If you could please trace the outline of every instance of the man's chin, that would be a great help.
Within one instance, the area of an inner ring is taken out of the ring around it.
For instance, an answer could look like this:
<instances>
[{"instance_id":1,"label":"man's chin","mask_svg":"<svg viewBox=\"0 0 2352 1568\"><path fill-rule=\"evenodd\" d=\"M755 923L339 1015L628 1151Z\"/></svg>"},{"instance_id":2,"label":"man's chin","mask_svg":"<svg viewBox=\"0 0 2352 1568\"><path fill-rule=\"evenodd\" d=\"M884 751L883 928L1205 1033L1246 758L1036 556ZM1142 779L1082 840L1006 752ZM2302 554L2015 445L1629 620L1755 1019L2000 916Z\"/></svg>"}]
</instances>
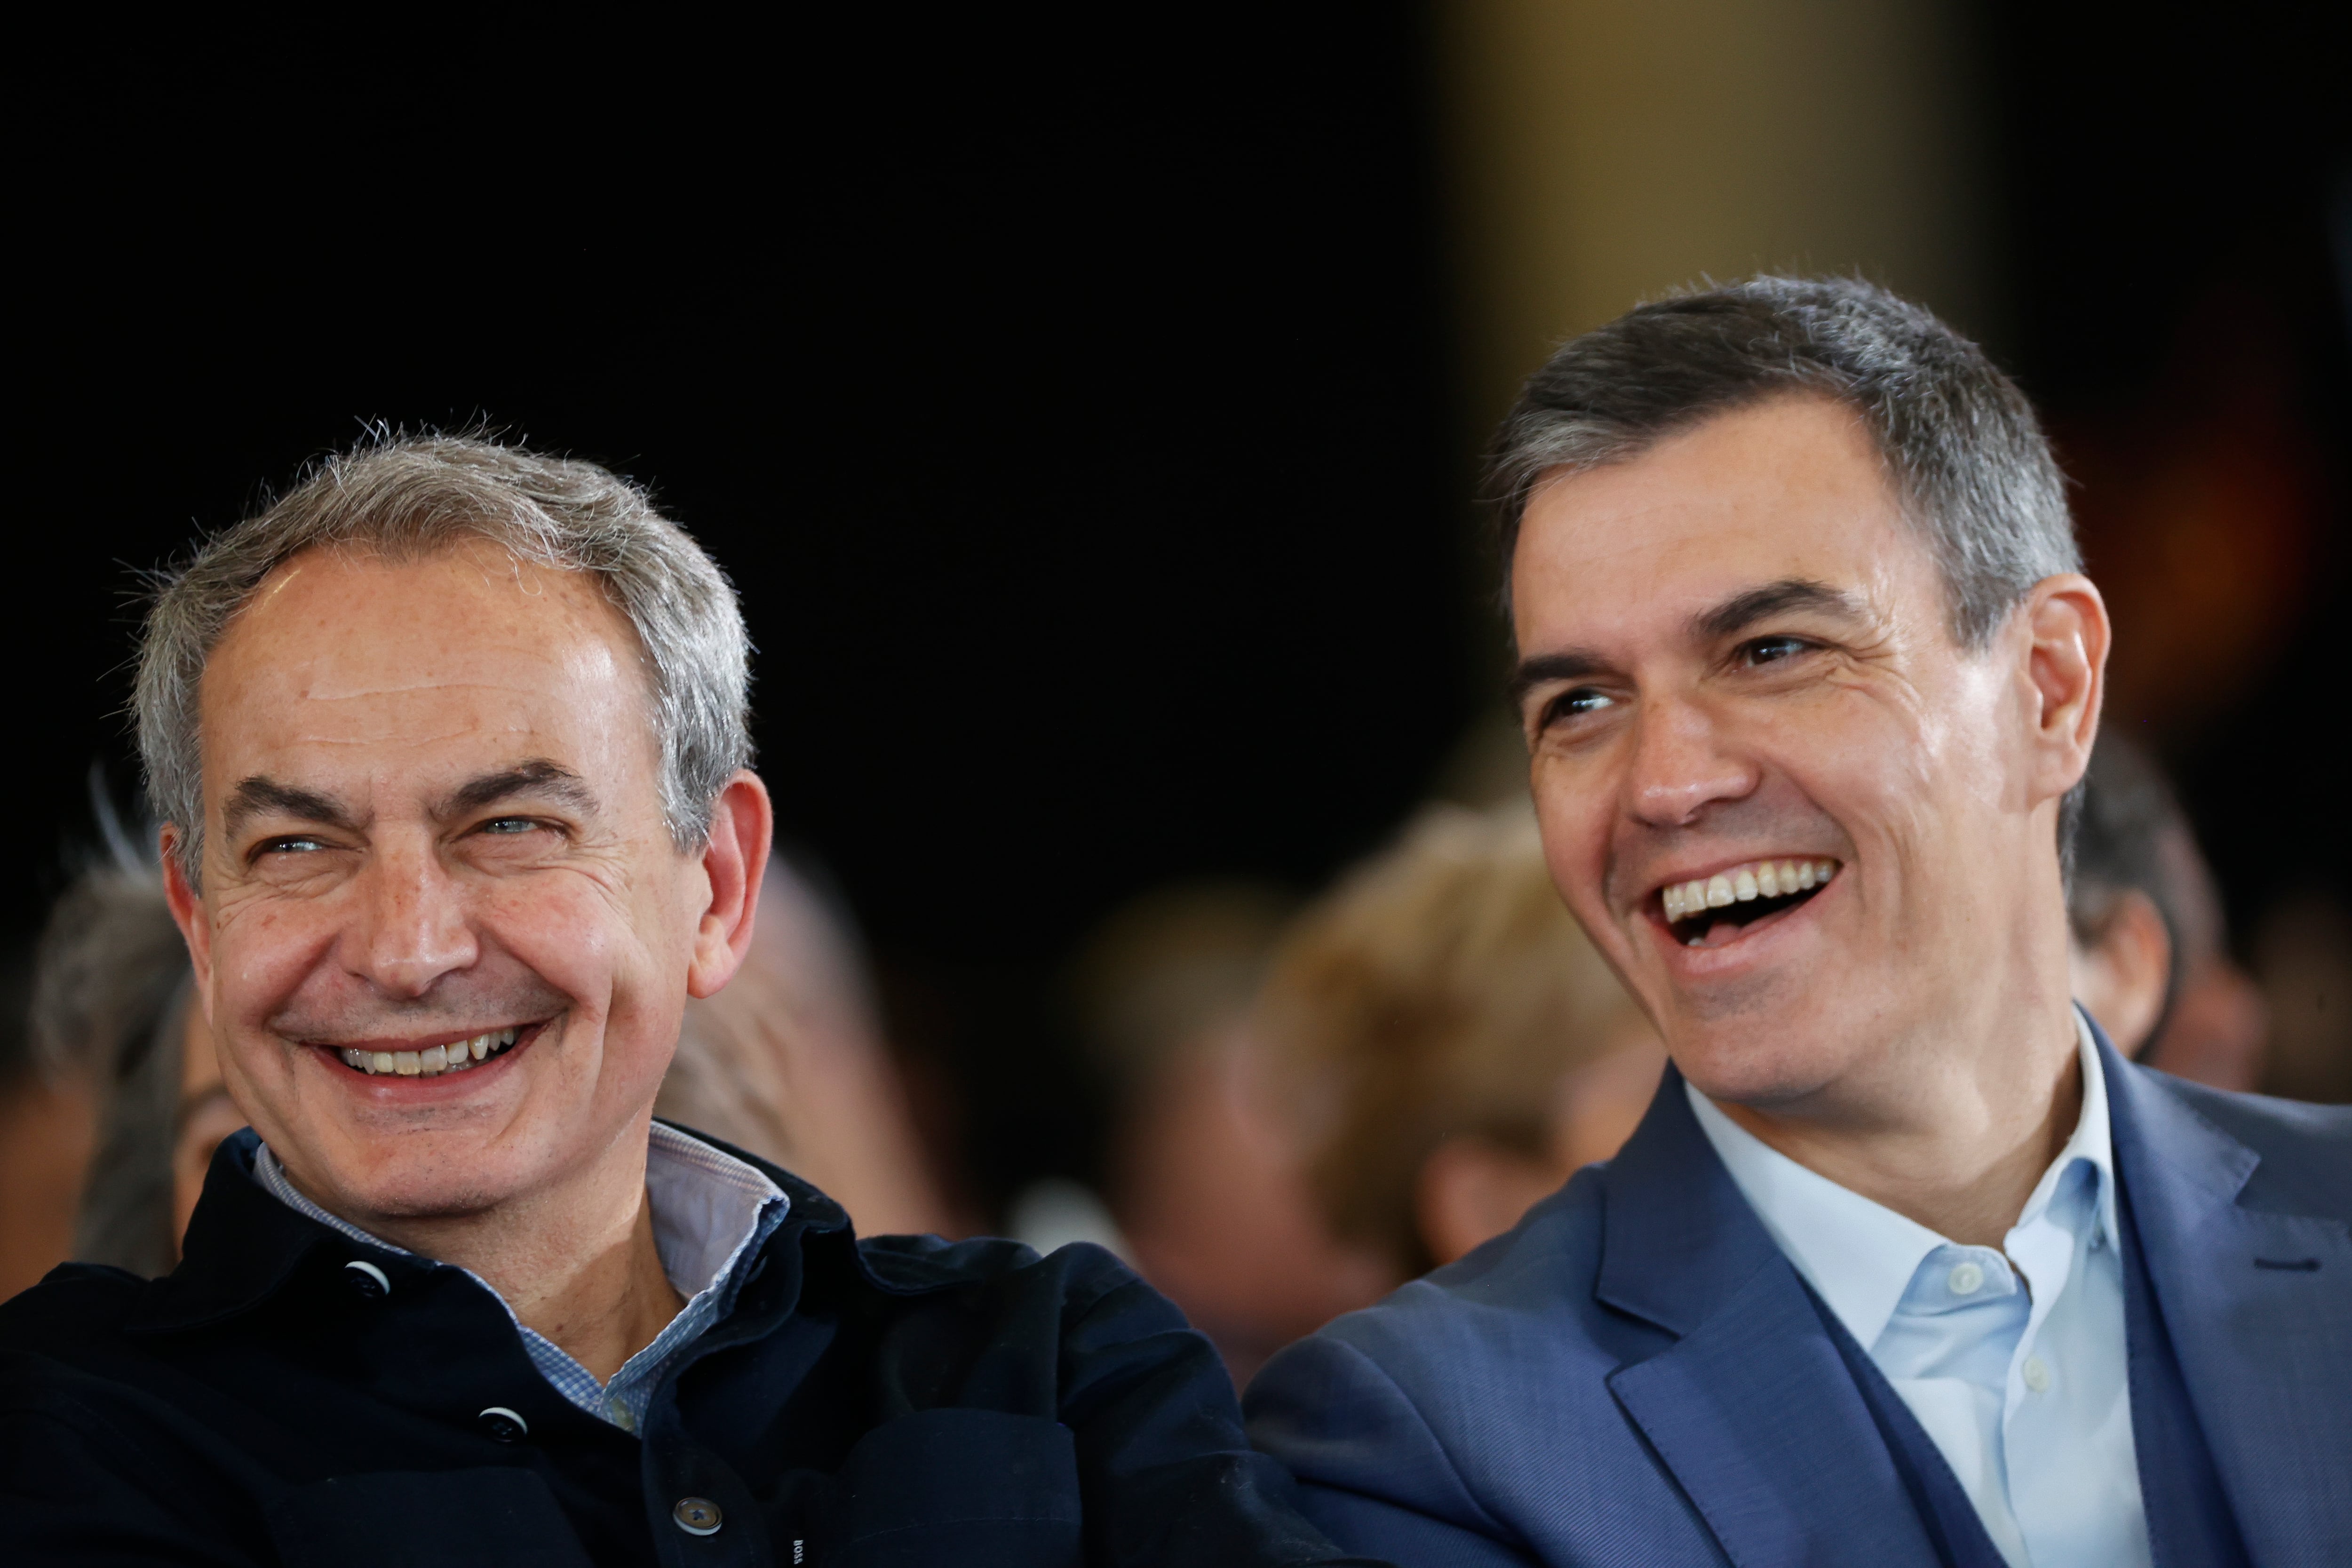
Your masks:
<instances>
[{"instance_id":1,"label":"man's chin","mask_svg":"<svg viewBox=\"0 0 2352 1568\"><path fill-rule=\"evenodd\" d=\"M354 1197L352 1205L372 1218L400 1223L467 1220L494 1210L511 1194L480 1187L454 1187L441 1190L402 1189L359 1194Z\"/></svg>"},{"instance_id":2,"label":"man's chin","mask_svg":"<svg viewBox=\"0 0 2352 1568\"><path fill-rule=\"evenodd\" d=\"M326 1208L366 1228L370 1219L405 1221L467 1218L498 1207L529 1184L521 1173L511 1170L511 1155L483 1147L479 1140L410 1135L393 1142L364 1139L346 1141L340 1147L293 1151L293 1157L278 1156L297 1183Z\"/></svg>"},{"instance_id":3,"label":"man's chin","mask_svg":"<svg viewBox=\"0 0 2352 1568\"><path fill-rule=\"evenodd\" d=\"M1678 1028L1669 1037L1669 1054L1685 1079L1714 1100L1765 1109L1801 1102L1836 1079L1839 1066L1822 1049L1819 1031L1801 1024L1785 1024L1776 1027L1757 1019Z\"/></svg>"},{"instance_id":4,"label":"man's chin","mask_svg":"<svg viewBox=\"0 0 2352 1568\"><path fill-rule=\"evenodd\" d=\"M1780 1110L1802 1105L1826 1087L1826 1079L1792 1072L1748 1072L1712 1073L1685 1071L1683 1077L1702 1093L1718 1104L1740 1106L1764 1111Z\"/></svg>"}]
</instances>

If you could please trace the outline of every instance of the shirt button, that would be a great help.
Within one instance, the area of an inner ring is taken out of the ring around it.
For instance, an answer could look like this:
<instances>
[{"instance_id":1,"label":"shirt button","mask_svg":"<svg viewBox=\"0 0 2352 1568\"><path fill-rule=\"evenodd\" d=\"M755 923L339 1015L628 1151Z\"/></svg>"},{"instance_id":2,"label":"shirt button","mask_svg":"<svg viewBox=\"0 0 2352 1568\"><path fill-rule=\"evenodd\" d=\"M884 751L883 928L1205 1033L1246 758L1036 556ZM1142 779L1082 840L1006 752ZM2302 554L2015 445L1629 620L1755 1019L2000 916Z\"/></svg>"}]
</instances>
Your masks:
<instances>
[{"instance_id":1,"label":"shirt button","mask_svg":"<svg viewBox=\"0 0 2352 1568\"><path fill-rule=\"evenodd\" d=\"M637 1427L635 1418L627 1403L616 1396L608 1398L607 1408L611 1421L623 1430L634 1433Z\"/></svg>"},{"instance_id":2,"label":"shirt button","mask_svg":"<svg viewBox=\"0 0 2352 1568\"><path fill-rule=\"evenodd\" d=\"M1952 1294L1963 1296L1974 1294L1983 1286L1985 1278L1983 1268L1974 1262L1963 1262L1952 1268L1948 1278L1948 1286Z\"/></svg>"},{"instance_id":3,"label":"shirt button","mask_svg":"<svg viewBox=\"0 0 2352 1568\"><path fill-rule=\"evenodd\" d=\"M2029 1356L2023 1363L2021 1370L2022 1381L2030 1391L2037 1394L2048 1391L2052 1382L2051 1374L2044 1362L2039 1356Z\"/></svg>"},{"instance_id":4,"label":"shirt button","mask_svg":"<svg viewBox=\"0 0 2352 1568\"><path fill-rule=\"evenodd\" d=\"M514 1443L528 1435L528 1424L518 1412L506 1407L493 1406L478 1412L478 1419L490 1437L500 1443Z\"/></svg>"},{"instance_id":5,"label":"shirt button","mask_svg":"<svg viewBox=\"0 0 2352 1568\"><path fill-rule=\"evenodd\" d=\"M709 1500L698 1497L686 1497L677 1500L673 1510L673 1521L680 1530L693 1536L705 1537L718 1533L723 1521L720 1507Z\"/></svg>"},{"instance_id":6,"label":"shirt button","mask_svg":"<svg viewBox=\"0 0 2352 1568\"><path fill-rule=\"evenodd\" d=\"M391 1291L387 1276L373 1263L354 1259L344 1265L346 1282L356 1294L365 1300L375 1300L385 1299Z\"/></svg>"}]
</instances>

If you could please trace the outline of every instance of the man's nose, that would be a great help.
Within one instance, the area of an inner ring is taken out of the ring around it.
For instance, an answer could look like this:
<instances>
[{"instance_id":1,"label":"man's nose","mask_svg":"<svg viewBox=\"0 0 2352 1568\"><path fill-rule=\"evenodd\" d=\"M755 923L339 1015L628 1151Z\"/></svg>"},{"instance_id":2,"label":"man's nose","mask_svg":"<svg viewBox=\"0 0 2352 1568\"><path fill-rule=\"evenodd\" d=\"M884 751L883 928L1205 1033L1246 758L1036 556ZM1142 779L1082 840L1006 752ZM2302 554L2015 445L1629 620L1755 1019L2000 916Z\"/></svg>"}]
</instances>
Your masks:
<instances>
[{"instance_id":1,"label":"man's nose","mask_svg":"<svg viewBox=\"0 0 2352 1568\"><path fill-rule=\"evenodd\" d=\"M1755 789L1759 776L1755 765L1730 747L1721 727L1701 704L1671 700L1646 703L1635 723L1632 764L1626 779L1626 809L1643 824L1663 828L1690 825L1714 802L1742 798Z\"/></svg>"},{"instance_id":2,"label":"man's nose","mask_svg":"<svg viewBox=\"0 0 2352 1568\"><path fill-rule=\"evenodd\" d=\"M362 915L347 959L349 966L383 993L399 997L421 996L444 974L472 966L478 953L462 889L428 848L397 847L373 855L362 876Z\"/></svg>"}]
</instances>

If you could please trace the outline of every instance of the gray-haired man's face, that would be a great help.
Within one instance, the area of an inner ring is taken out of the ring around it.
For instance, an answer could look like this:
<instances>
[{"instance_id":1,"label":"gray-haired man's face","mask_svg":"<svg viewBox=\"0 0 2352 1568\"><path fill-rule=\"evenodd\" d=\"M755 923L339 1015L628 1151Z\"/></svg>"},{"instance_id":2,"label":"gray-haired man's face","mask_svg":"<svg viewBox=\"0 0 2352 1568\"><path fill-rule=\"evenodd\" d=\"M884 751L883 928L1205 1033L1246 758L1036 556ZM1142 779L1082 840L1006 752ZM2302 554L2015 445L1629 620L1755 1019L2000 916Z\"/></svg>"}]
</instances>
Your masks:
<instances>
[{"instance_id":1,"label":"gray-haired man's face","mask_svg":"<svg viewBox=\"0 0 2352 1568\"><path fill-rule=\"evenodd\" d=\"M200 692L206 823L202 894L173 889L229 1093L306 1191L348 1218L470 1214L583 1174L643 1123L674 1045L688 987L715 989L732 960L709 930L712 889L702 860L675 848L657 798L658 752L635 634L588 578L526 566L485 545L402 564L312 551L275 572L212 654Z\"/></svg>"},{"instance_id":2,"label":"gray-haired man's face","mask_svg":"<svg viewBox=\"0 0 2352 1568\"><path fill-rule=\"evenodd\" d=\"M1911 1046L1956 1036L2021 998L1995 993L2024 975L2064 1002L2064 932L2053 844L2056 802L2087 759L2106 628L2095 591L2080 576L2046 579L1983 650L1963 648L1950 634L1941 581L1855 416L1829 401L1790 398L1716 416L1630 460L1556 479L1529 505L1512 565L1523 718L1547 854L1565 898L1656 1021L1686 1077L1717 1098L1764 1106L1859 1087L1874 1103L1928 1082Z\"/></svg>"}]
</instances>

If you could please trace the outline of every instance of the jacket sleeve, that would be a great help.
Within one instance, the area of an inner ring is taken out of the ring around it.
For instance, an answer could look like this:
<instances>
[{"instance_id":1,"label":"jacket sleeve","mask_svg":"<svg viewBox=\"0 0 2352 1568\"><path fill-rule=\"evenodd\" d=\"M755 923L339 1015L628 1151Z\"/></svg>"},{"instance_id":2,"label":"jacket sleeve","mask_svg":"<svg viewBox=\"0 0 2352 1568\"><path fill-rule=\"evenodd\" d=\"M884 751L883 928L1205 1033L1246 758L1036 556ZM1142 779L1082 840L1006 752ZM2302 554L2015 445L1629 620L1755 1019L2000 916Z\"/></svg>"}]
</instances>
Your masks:
<instances>
[{"instance_id":1,"label":"jacket sleeve","mask_svg":"<svg viewBox=\"0 0 2352 1568\"><path fill-rule=\"evenodd\" d=\"M1188 1327L1179 1309L1107 1254L1087 1259L1068 1255L1097 1250L1073 1247L1055 1258L1070 1268L1062 1337L1061 1418L1073 1431L1085 1497L1087 1561L1128 1568L1258 1564L1311 1564L1322 1568L1382 1568L1382 1561L1339 1552L1298 1512L1297 1489L1279 1462L1250 1447L1230 1377L1209 1341Z\"/></svg>"},{"instance_id":2,"label":"jacket sleeve","mask_svg":"<svg viewBox=\"0 0 2352 1568\"><path fill-rule=\"evenodd\" d=\"M1297 1479L1301 1512L1342 1547L1434 1568L1530 1568L1535 1560L1508 1541L1508 1533L1476 1500L1404 1389L1364 1351L1327 1331L1292 1345L1273 1358L1252 1384L1247 1401L1249 1436L1259 1448L1283 1462Z\"/></svg>"},{"instance_id":3,"label":"jacket sleeve","mask_svg":"<svg viewBox=\"0 0 2352 1568\"><path fill-rule=\"evenodd\" d=\"M76 1568L252 1568L247 1559L209 1538L210 1533L137 1478L146 1471L134 1449L92 1423L14 1408L0 1412L0 1536L6 1562L30 1568L71 1564Z\"/></svg>"}]
</instances>

